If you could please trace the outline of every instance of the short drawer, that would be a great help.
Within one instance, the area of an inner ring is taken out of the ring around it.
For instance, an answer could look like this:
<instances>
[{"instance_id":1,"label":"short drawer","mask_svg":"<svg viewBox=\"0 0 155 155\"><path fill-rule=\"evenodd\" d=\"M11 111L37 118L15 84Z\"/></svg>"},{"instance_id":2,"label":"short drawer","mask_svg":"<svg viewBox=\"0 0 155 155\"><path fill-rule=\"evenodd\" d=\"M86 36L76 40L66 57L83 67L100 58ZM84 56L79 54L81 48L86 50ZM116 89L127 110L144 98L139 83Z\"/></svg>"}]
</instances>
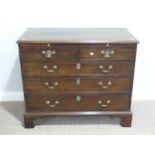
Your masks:
<instances>
[{"instance_id":1,"label":"short drawer","mask_svg":"<svg viewBox=\"0 0 155 155\"><path fill-rule=\"evenodd\" d=\"M35 44L29 45L29 44L25 47L27 48L20 48L20 52L22 61L31 61L35 62L42 61L56 61L64 59L76 59L101 60L134 60L136 51L136 48L134 47L118 46L112 46L106 47L105 45L103 46L91 46L93 45L87 46L66 46L54 45L50 45L48 48L48 44Z\"/></svg>"},{"instance_id":2,"label":"short drawer","mask_svg":"<svg viewBox=\"0 0 155 155\"><path fill-rule=\"evenodd\" d=\"M87 94L79 94L59 95L43 94L39 95L34 95L30 94L26 96L26 103L27 111L46 112L59 111L125 111L129 110L130 106L129 103L130 99L129 98L129 94L98 94L100 93L96 94L89 93Z\"/></svg>"},{"instance_id":3,"label":"short drawer","mask_svg":"<svg viewBox=\"0 0 155 155\"><path fill-rule=\"evenodd\" d=\"M63 59L76 59L77 53L78 53L78 49L77 48L69 47L64 46L66 47L62 47L46 48L33 48L35 47L28 49L24 49L20 50L21 59L23 62L27 61L25 62L30 62L47 61L57 61Z\"/></svg>"},{"instance_id":4,"label":"short drawer","mask_svg":"<svg viewBox=\"0 0 155 155\"><path fill-rule=\"evenodd\" d=\"M96 91L102 91L107 92L112 91L116 92L121 91L130 91L131 87L130 89L131 84L130 83L130 79L127 77L96 77L90 76L92 77L52 77L46 78L48 77L32 78L27 78L25 79L24 84L25 91L30 92L54 92L54 93L57 92L57 93L62 92L76 92L83 91L81 92Z\"/></svg>"},{"instance_id":5,"label":"short drawer","mask_svg":"<svg viewBox=\"0 0 155 155\"><path fill-rule=\"evenodd\" d=\"M101 75L132 75L134 67L134 63L130 61L102 61L84 62L71 62L64 61L55 63L50 62L30 63L26 63L26 62L22 64L23 74L25 76L30 76L28 77L37 76L55 76L82 75L88 75L92 74Z\"/></svg>"},{"instance_id":6,"label":"short drawer","mask_svg":"<svg viewBox=\"0 0 155 155\"><path fill-rule=\"evenodd\" d=\"M81 48L80 53L80 55L79 53L81 59L88 59L105 60L134 60L135 56L135 49L133 48L125 47L114 46L110 47L99 47L101 48L95 47Z\"/></svg>"}]
</instances>

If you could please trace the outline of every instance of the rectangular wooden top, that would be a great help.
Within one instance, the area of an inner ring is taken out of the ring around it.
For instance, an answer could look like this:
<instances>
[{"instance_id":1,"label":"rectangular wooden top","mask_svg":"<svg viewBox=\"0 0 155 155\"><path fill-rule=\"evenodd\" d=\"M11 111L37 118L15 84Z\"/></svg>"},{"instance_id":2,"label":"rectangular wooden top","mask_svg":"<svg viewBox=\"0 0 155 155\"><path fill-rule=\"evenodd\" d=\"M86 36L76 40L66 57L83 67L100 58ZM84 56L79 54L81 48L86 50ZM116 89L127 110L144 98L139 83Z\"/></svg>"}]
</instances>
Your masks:
<instances>
[{"instance_id":1,"label":"rectangular wooden top","mask_svg":"<svg viewBox=\"0 0 155 155\"><path fill-rule=\"evenodd\" d=\"M123 28L29 28L21 37L17 42L18 43L63 43L138 43L138 41L127 29Z\"/></svg>"}]
</instances>

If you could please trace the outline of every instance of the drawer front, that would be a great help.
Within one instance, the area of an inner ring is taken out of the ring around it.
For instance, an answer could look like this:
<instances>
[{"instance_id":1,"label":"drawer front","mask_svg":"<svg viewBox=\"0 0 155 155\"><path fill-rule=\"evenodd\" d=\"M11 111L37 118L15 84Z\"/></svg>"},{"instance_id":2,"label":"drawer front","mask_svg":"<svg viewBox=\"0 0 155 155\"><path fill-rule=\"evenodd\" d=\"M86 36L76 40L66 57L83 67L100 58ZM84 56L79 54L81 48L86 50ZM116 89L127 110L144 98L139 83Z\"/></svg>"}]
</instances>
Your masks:
<instances>
[{"instance_id":1,"label":"drawer front","mask_svg":"<svg viewBox=\"0 0 155 155\"><path fill-rule=\"evenodd\" d=\"M118 61L96 61L92 62L65 62L49 63L45 62L39 63L24 63L22 64L23 74L25 76L55 76L82 75L89 75L93 74L104 75L131 75L133 71L134 67L134 66L133 62L127 61L128 62L122 61L124 62Z\"/></svg>"},{"instance_id":2,"label":"drawer front","mask_svg":"<svg viewBox=\"0 0 155 155\"><path fill-rule=\"evenodd\" d=\"M31 46L28 48L23 48L20 49L22 61L31 61L35 62L42 61L57 61L63 59L84 59L95 60L93 59L102 60L133 60L135 57L135 47L111 46L113 47L99 46L93 46L83 47L77 46L79 47L73 46L52 46L42 45L36 44L36 46Z\"/></svg>"},{"instance_id":3,"label":"drawer front","mask_svg":"<svg viewBox=\"0 0 155 155\"><path fill-rule=\"evenodd\" d=\"M20 51L21 55L22 61L30 62L47 61L57 61L61 59L76 59L77 54L78 50L74 48L64 47L56 47L58 48L48 49L44 48L40 49L37 48L31 49L22 50Z\"/></svg>"},{"instance_id":4,"label":"drawer front","mask_svg":"<svg viewBox=\"0 0 155 155\"><path fill-rule=\"evenodd\" d=\"M130 105L129 104L129 99L130 101L128 94L80 94L60 95L54 95L48 94L50 95L44 94L46 95L43 94L39 95L28 95L26 96L27 110L39 112L43 112L62 111L118 111L129 110Z\"/></svg>"},{"instance_id":5,"label":"drawer front","mask_svg":"<svg viewBox=\"0 0 155 155\"><path fill-rule=\"evenodd\" d=\"M45 78L47 77L44 78L29 78L25 79L24 85L25 91L30 92L58 92L56 93L63 92L77 92L81 91L85 92L92 91L130 91L130 79L127 77L63 77L53 77Z\"/></svg>"},{"instance_id":6,"label":"drawer front","mask_svg":"<svg viewBox=\"0 0 155 155\"><path fill-rule=\"evenodd\" d=\"M85 48L81 49L80 54L79 54L81 59L96 59L113 60L133 60L135 56L135 50L132 48L117 47L113 47L105 48L107 47L99 48L95 48L91 47L93 48Z\"/></svg>"}]
</instances>

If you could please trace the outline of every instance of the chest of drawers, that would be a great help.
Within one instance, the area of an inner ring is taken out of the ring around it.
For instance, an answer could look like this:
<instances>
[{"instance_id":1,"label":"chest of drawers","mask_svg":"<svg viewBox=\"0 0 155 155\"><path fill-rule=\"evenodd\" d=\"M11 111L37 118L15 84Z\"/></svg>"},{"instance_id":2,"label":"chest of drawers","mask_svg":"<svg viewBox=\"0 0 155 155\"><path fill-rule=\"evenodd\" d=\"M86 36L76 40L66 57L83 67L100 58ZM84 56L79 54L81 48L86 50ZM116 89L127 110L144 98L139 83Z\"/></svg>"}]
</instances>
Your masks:
<instances>
[{"instance_id":1,"label":"chest of drawers","mask_svg":"<svg viewBox=\"0 0 155 155\"><path fill-rule=\"evenodd\" d=\"M121 121L121 125L125 127L131 127L132 113L130 109L131 104L134 69L135 64L136 50L138 41L125 29L121 28L113 29L45 29L28 29L17 42L19 47L23 84L26 111L24 115L24 123L26 128L30 128L34 127L34 119L35 119L47 116L66 116L71 115L75 116L80 115L102 115L119 117Z\"/></svg>"}]
</instances>

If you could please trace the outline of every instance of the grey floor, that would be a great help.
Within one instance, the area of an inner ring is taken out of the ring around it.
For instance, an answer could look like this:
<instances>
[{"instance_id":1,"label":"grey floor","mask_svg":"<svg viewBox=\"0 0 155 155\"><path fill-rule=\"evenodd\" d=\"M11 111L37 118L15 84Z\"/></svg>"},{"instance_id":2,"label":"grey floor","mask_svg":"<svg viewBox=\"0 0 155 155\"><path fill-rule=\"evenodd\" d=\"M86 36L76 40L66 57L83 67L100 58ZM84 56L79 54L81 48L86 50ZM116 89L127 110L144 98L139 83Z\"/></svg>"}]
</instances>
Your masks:
<instances>
[{"instance_id":1,"label":"grey floor","mask_svg":"<svg viewBox=\"0 0 155 155\"><path fill-rule=\"evenodd\" d=\"M26 134L33 135L33 134L38 135L48 134L55 135L59 135L57 134L64 135L81 135L85 134L90 135L94 134L96 135L100 134L101 135L110 134L114 135L127 134L131 135L138 134L155 134L155 102L153 101L134 101L132 104L133 119L131 128L124 128L119 125L119 121L121 121L117 118L112 118L100 116L94 116L88 117L90 116L82 117L81 116L75 117L56 117L39 119L35 121L36 126L32 129L25 129L22 124L23 119L24 107L24 103L22 102L6 102L0 103L0 134L3 135L17 134L20 135Z\"/></svg>"}]
</instances>

